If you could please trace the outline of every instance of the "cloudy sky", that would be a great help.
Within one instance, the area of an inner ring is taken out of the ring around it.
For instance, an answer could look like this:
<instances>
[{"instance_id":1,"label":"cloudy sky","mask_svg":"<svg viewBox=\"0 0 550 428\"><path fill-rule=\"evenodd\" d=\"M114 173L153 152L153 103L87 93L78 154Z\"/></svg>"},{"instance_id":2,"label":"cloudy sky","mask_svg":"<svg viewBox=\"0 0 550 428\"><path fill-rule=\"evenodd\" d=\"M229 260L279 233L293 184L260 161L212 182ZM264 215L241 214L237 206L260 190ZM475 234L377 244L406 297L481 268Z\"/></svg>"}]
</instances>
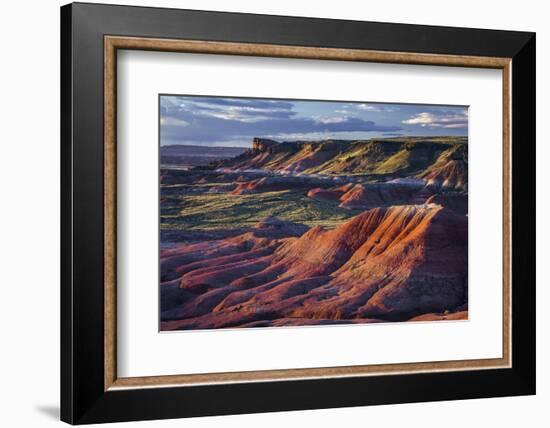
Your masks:
<instances>
[{"instance_id":1,"label":"cloudy sky","mask_svg":"<svg viewBox=\"0 0 550 428\"><path fill-rule=\"evenodd\" d=\"M331 139L366 139L374 137L388 137L404 135L426 136L433 135L467 135L468 117L467 107L459 106L446 106L347 102L308 101L273 99L160 95L160 131L161 145L179 144L217 146L249 146L253 137L269 138L281 141Z\"/></svg>"}]
</instances>

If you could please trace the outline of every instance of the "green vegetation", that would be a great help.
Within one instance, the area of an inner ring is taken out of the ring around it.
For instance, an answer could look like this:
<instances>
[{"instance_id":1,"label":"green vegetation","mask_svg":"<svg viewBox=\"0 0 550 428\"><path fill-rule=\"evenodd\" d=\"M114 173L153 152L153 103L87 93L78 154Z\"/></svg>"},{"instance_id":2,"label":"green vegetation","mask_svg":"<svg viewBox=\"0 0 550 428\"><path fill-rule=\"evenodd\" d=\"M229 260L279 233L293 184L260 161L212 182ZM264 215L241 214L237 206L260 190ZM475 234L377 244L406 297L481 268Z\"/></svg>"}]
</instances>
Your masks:
<instances>
[{"instance_id":1,"label":"green vegetation","mask_svg":"<svg viewBox=\"0 0 550 428\"><path fill-rule=\"evenodd\" d=\"M304 191L293 191L287 190L254 194L232 195L225 193L179 194L168 198L161 212L161 228L175 230L208 230L226 228L251 227L265 217L274 216L280 219L315 226L319 225L329 228L333 228L358 213L340 208L336 203L320 201L307 197Z\"/></svg>"},{"instance_id":2,"label":"green vegetation","mask_svg":"<svg viewBox=\"0 0 550 428\"><path fill-rule=\"evenodd\" d=\"M411 152L406 150L401 150L388 158L382 162L378 165L375 171L382 174L394 172L406 169L410 166L410 162Z\"/></svg>"},{"instance_id":3,"label":"green vegetation","mask_svg":"<svg viewBox=\"0 0 550 428\"><path fill-rule=\"evenodd\" d=\"M454 151L458 148L466 149L462 152L467 156L467 137L458 137L442 136L440 137L403 137L350 142L346 145L341 145L334 149L334 155L324 163L312 167L303 172L307 174L324 174L343 175L366 174L393 174L404 176L418 174L433 164L441 154L447 151ZM265 166L269 169L276 169L289 160L279 157L272 160ZM321 144L317 150L324 150Z\"/></svg>"},{"instance_id":4,"label":"green vegetation","mask_svg":"<svg viewBox=\"0 0 550 428\"><path fill-rule=\"evenodd\" d=\"M248 151L234 158L218 162L217 167L230 169L238 165L238 169L292 170L299 161L310 166L303 174L322 174L345 177L353 177L363 183L380 182L400 177L422 177L435 168L443 167L450 159L467 160L467 137L406 137L352 141L291 142L272 145L260 156L258 151ZM162 184L161 228L165 230L183 230L206 231L218 229L232 229L252 226L268 216L273 216L283 220L315 226L320 225L332 229L359 212L341 209L336 202L324 201L306 197L306 191L302 189L235 195L228 193L236 177L227 177L212 170L210 177L207 172L201 179L184 181L186 174L194 174L198 172L180 173L167 172L167 183L178 183L180 174L182 184ZM257 176L248 176L249 180L257 179Z\"/></svg>"}]
</instances>

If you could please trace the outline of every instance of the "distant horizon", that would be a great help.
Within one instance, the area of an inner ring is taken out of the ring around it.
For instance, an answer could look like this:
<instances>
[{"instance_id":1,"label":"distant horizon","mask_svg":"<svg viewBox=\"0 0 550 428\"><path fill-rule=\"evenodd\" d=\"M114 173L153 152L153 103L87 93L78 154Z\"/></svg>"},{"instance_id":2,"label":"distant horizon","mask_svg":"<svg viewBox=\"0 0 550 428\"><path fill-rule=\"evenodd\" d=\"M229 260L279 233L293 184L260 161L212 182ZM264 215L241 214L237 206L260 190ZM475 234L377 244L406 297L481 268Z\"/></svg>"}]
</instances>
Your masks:
<instances>
[{"instance_id":1,"label":"distant horizon","mask_svg":"<svg viewBox=\"0 0 550 428\"><path fill-rule=\"evenodd\" d=\"M269 98L252 98L170 95L159 95L160 146L177 145L211 147L248 147L253 137L269 139L277 141L368 140L375 138L425 137L468 137L468 108L464 106L455 106L366 102L292 100Z\"/></svg>"},{"instance_id":2,"label":"distant horizon","mask_svg":"<svg viewBox=\"0 0 550 428\"><path fill-rule=\"evenodd\" d=\"M248 146L203 145L197 144L180 143L166 144L161 147L167 147L184 146L195 147L218 148L243 149L247 148L251 145L253 138L269 139L281 144L287 142L318 142L332 140L336 140L354 142L361 141L382 140L405 138L425 138L430 139L454 137L455 138L466 138L468 141L468 135L461 136L461 135L456 136L452 135L441 134L441 135L426 136L420 135L413 135L390 137L371 137L367 139L329 139L307 140L289 140L279 141L275 139L263 137L252 137L249 142Z\"/></svg>"}]
</instances>

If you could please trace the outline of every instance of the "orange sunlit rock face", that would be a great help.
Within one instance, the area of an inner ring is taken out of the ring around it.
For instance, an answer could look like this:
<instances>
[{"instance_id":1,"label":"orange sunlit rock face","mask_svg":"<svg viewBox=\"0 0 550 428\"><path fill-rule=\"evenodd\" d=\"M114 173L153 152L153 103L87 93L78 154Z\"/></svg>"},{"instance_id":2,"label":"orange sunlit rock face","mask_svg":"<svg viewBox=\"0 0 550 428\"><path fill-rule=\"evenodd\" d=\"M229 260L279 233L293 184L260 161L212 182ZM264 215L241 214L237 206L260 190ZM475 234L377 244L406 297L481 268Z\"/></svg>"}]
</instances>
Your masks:
<instances>
[{"instance_id":1,"label":"orange sunlit rock face","mask_svg":"<svg viewBox=\"0 0 550 428\"><path fill-rule=\"evenodd\" d=\"M164 277L161 287L170 289L175 300L185 301L184 305L176 305L164 314L163 328L216 328L243 325L270 325L285 318L284 325L299 324L308 319L308 324L327 323L331 320L356 322L391 321L405 321L424 314L442 312L462 306L465 302L467 289L466 267L467 243L467 218L436 204L371 209L355 217L333 230L313 227L299 237L272 239L257 236L254 230L236 237L196 244L185 244L162 252L161 260ZM293 226L281 224L280 228Z\"/></svg>"}]
</instances>

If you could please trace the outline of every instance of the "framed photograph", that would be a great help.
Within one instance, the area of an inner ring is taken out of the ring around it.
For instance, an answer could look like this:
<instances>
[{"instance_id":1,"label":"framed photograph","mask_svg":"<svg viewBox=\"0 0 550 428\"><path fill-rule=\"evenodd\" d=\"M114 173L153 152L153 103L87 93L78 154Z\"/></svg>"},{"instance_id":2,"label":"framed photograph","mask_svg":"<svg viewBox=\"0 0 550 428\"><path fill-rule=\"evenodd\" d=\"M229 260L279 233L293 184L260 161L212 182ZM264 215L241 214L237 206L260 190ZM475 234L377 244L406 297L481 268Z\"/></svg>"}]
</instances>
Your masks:
<instances>
[{"instance_id":1,"label":"framed photograph","mask_svg":"<svg viewBox=\"0 0 550 428\"><path fill-rule=\"evenodd\" d=\"M62 163L61 418L72 424L92 423L535 394L535 37L533 33L75 3L61 8L61 149Z\"/></svg>"}]
</instances>

